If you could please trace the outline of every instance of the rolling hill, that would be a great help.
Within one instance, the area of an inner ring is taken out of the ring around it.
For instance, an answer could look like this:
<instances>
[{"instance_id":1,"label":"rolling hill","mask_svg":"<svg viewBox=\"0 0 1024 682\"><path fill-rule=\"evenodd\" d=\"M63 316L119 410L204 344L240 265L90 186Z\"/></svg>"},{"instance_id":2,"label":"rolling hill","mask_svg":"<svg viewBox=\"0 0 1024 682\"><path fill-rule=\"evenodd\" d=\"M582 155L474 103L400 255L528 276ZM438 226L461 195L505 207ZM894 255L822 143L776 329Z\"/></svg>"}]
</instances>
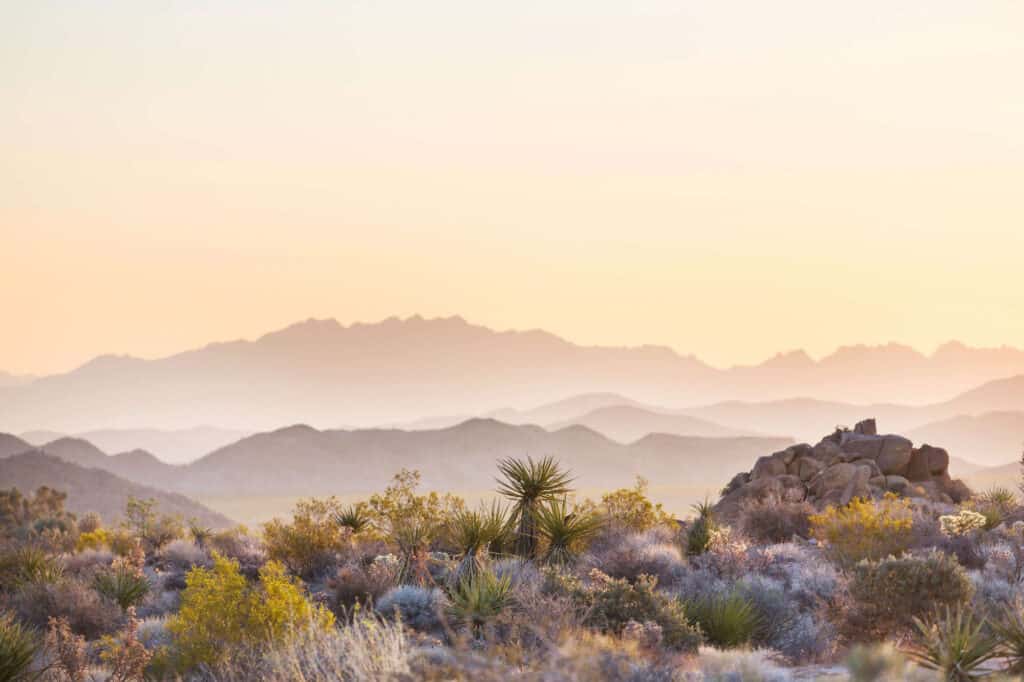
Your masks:
<instances>
[{"instance_id":1,"label":"rolling hill","mask_svg":"<svg viewBox=\"0 0 1024 682\"><path fill-rule=\"evenodd\" d=\"M0 458L12 456L26 451L32 449L32 445L22 439L10 434L0 433Z\"/></svg>"},{"instance_id":2,"label":"rolling hill","mask_svg":"<svg viewBox=\"0 0 1024 682\"><path fill-rule=\"evenodd\" d=\"M107 453L135 450L144 450L165 463L180 464L195 460L220 447L252 434L248 431L224 429L208 426L187 429L172 430L152 429L105 429L66 434L49 431L33 431L20 434L22 439L38 446L69 436L87 441Z\"/></svg>"},{"instance_id":3,"label":"rolling hill","mask_svg":"<svg viewBox=\"0 0 1024 682\"><path fill-rule=\"evenodd\" d=\"M78 514L95 511L108 523L112 523L121 517L129 497L156 500L160 512L181 517L185 520L195 518L202 524L215 528L224 528L233 525L231 520L184 496L131 482L99 469L84 467L38 451L30 451L0 459L0 480L4 488L15 487L24 492L33 491L44 485L67 493L66 509Z\"/></svg>"},{"instance_id":4,"label":"rolling hill","mask_svg":"<svg viewBox=\"0 0 1024 682\"><path fill-rule=\"evenodd\" d=\"M1016 462L1024 451L1024 412L990 412L975 416L958 416L930 423L913 430L906 435L916 441L937 443L971 461L990 466L997 466L1009 462Z\"/></svg>"}]
</instances>

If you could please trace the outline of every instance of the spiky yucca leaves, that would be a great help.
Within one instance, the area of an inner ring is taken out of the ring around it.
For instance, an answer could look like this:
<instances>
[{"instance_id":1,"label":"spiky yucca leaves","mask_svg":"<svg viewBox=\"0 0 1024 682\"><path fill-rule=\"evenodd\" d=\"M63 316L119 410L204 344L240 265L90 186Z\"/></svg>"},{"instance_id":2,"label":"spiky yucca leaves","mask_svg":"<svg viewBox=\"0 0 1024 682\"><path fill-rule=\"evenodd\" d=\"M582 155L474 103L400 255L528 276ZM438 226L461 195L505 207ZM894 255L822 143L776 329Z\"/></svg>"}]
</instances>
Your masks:
<instances>
[{"instance_id":1,"label":"spiky yucca leaves","mask_svg":"<svg viewBox=\"0 0 1024 682\"><path fill-rule=\"evenodd\" d=\"M455 622L467 625L475 635L479 635L486 624L492 620L511 604L512 583L509 575L499 578L489 571L481 571L473 579L461 581L450 593L450 614Z\"/></svg>"},{"instance_id":2,"label":"spiky yucca leaves","mask_svg":"<svg viewBox=\"0 0 1024 682\"><path fill-rule=\"evenodd\" d=\"M0 555L0 592L7 590L13 591L26 584L33 583L54 583L60 580L63 574L63 568L60 562L54 557L41 548L33 545L26 545Z\"/></svg>"},{"instance_id":3,"label":"spiky yucca leaves","mask_svg":"<svg viewBox=\"0 0 1024 682\"><path fill-rule=\"evenodd\" d=\"M536 522L539 536L545 541L544 562L549 564L566 565L573 562L584 544L600 530L602 523L601 519L597 514L581 510L570 510L565 499L554 500L536 510Z\"/></svg>"},{"instance_id":4,"label":"spiky yucca leaves","mask_svg":"<svg viewBox=\"0 0 1024 682\"><path fill-rule=\"evenodd\" d=\"M1006 672L1016 675L1024 676L1024 605L1018 600L1013 603L1006 605L999 619L992 624L992 629L1000 641L1000 657L1006 661Z\"/></svg>"},{"instance_id":5,"label":"spiky yucca leaves","mask_svg":"<svg viewBox=\"0 0 1024 682\"><path fill-rule=\"evenodd\" d=\"M714 537L714 533L717 528L713 512L713 506L707 498L705 501L691 506L691 508L697 515L687 534L687 545L686 550L688 555L693 556L705 553L709 548Z\"/></svg>"},{"instance_id":6,"label":"spiky yucca leaves","mask_svg":"<svg viewBox=\"0 0 1024 682\"><path fill-rule=\"evenodd\" d=\"M452 539L462 552L462 558L452 576L452 584L456 585L464 581L473 579L484 569L484 561L489 547L504 535L508 528L508 517L507 510L497 502L493 502L489 507L482 504L477 510L460 510L455 513L451 522Z\"/></svg>"},{"instance_id":7,"label":"spiky yucca leaves","mask_svg":"<svg viewBox=\"0 0 1024 682\"><path fill-rule=\"evenodd\" d=\"M40 646L38 639L34 632L19 624L10 614L0 613L0 682L19 682L38 678L39 673L31 674L30 669Z\"/></svg>"},{"instance_id":8,"label":"spiky yucca leaves","mask_svg":"<svg viewBox=\"0 0 1024 682\"><path fill-rule=\"evenodd\" d=\"M429 546L434 534L434 528L428 523L421 520L410 519L393 529L390 537L399 550L399 566L396 577L398 584L413 584L423 586L433 582L427 566Z\"/></svg>"},{"instance_id":9,"label":"spiky yucca leaves","mask_svg":"<svg viewBox=\"0 0 1024 682\"><path fill-rule=\"evenodd\" d=\"M208 542L213 535L213 531L211 528L204 526L195 519L189 521L189 532L197 546L203 549L205 549Z\"/></svg>"},{"instance_id":10,"label":"spiky yucca leaves","mask_svg":"<svg viewBox=\"0 0 1024 682\"><path fill-rule=\"evenodd\" d=\"M364 502L343 507L334 514L334 518L339 526L350 529L353 534L357 534L370 528L372 520L368 510Z\"/></svg>"},{"instance_id":11,"label":"spiky yucca leaves","mask_svg":"<svg viewBox=\"0 0 1024 682\"><path fill-rule=\"evenodd\" d=\"M142 571L124 562L115 561L114 565L108 570L98 573L94 579L94 589L101 595L115 602L124 610L140 603L150 590L150 584Z\"/></svg>"},{"instance_id":12,"label":"spiky yucca leaves","mask_svg":"<svg viewBox=\"0 0 1024 682\"><path fill-rule=\"evenodd\" d=\"M908 654L923 667L938 671L950 682L967 682L983 677L987 672L981 669L985 663L998 655L997 642L986 632L984 619L977 621L969 609L959 606L952 610L947 606L943 612L938 611L928 620L914 619L918 634L916 645L908 650Z\"/></svg>"},{"instance_id":13,"label":"spiky yucca leaves","mask_svg":"<svg viewBox=\"0 0 1024 682\"><path fill-rule=\"evenodd\" d=\"M536 517L538 509L542 504L564 496L570 492L573 479L569 473L561 468L553 457L545 457L536 462L529 456L526 461L510 458L499 461L498 467L503 479L498 481L498 493L514 502L512 513L516 529L514 549L518 555L528 558L536 558L538 545L537 522Z\"/></svg>"}]
</instances>

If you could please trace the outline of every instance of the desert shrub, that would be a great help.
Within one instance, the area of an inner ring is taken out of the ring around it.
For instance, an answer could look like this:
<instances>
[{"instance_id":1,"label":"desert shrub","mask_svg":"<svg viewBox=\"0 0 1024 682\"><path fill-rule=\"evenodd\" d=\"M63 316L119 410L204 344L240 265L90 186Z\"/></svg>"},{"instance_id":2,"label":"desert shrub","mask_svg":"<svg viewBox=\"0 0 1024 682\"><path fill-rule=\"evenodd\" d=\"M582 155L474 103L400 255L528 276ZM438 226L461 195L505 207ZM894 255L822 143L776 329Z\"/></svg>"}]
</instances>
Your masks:
<instances>
[{"instance_id":1,"label":"desert shrub","mask_svg":"<svg viewBox=\"0 0 1024 682\"><path fill-rule=\"evenodd\" d=\"M984 529L988 522L985 515L969 509L962 509L955 514L949 515L944 515L939 517L940 528L945 535L952 537L964 536L975 531Z\"/></svg>"},{"instance_id":2,"label":"desert shrub","mask_svg":"<svg viewBox=\"0 0 1024 682\"><path fill-rule=\"evenodd\" d=\"M723 651L707 647L702 647L693 662L695 676L687 676L683 679L705 682L789 682L793 679L791 675L772 660L768 652L757 650L750 651L738 650Z\"/></svg>"},{"instance_id":3,"label":"desert shrub","mask_svg":"<svg viewBox=\"0 0 1024 682\"><path fill-rule=\"evenodd\" d=\"M113 565L109 569L99 572L94 579L93 586L100 595L117 603L121 608L126 610L140 603L150 591L150 584L140 567L123 558L114 559Z\"/></svg>"},{"instance_id":4,"label":"desert shrub","mask_svg":"<svg viewBox=\"0 0 1024 682\"><path fill-rule=\"evenodd\" d=\"M812 536L825 544L826 551L833 560L847 568L862 560L877 560L892 555L900 555L909 548L913 541L913 519L909 501L888 493L883 499L875 501L856 498L844 507L829 507L821 513L810 517Z\"/></svg>"},{"instance_id":5,"label":"desert shrub","mask_svg":"<svg viewBox=\"0 0 1024 682\"><path fill-rule=\"evenodd\" d=\"M88 512L81 517L77 522L77 525L79 533L90 533L102 529L102 520L99 514L95 512Z\"/></svg>"},{"instance_id":6,"label":"desert shrub","mask_svg":"<svg viewBox=\"0 0 1024 682\"><path fill-rule=\"evenodd\" d=\"M722 594L709 594L686 603L685 608L686 616L699 627L708 643L725 648L733 648L748 644L755 636L763 624L762 618L750 600L738 591Z\"/></svg>"},{"instance_id":7,"label":"desert shrub","mask_svg":"<svg viewBox=\"0 0 1024 682\"><path fill-rule=\"evenodd\" d=\"M110 541L109 533L103 528L97 528L91 531L81 532L78 537L76 543L76 551L80 552L86 550L98 550L107 547Z\"/></svg>"},{"instance_id":8,"label":"desert shrub","mask_svg":"<svg viewBox=\"0 0 1024 682\"><path fill-rule=\"evenodd\" d=\"M810 537L810 518L815 512L814 507L806 502L795 503L764 501L748 503L740 511L737 525L741 533L754 542L765 544L788 542L795 536L803 538Z\"/></svg>"},{"instance_id":9,"label":"desert shrub","mask_svg":"<svg viewBox=\"0 0 1024 682\"><path fill-rule=\"evenodd\" d=\"M565 499L551 501L545 505L539 506L535 513L536 530L543 543L542 562L549 564L567 565L574 562L578 554L585 545L601 528L601 518L594 513L581 509L570 510Z\"/></svg>"},{"instance_id":10,"label":"desert shrub","mask_svg":"<svg viewBox=\"0 0 1024 682\"><path fill-rule=\"evenodd\" d=\"M53 550L67 551L74 547L78 531L75 516L64 509L67 494L42 485L34 494L26 497L18 489L0 490L0 540L4 540L44 545Z\"/></svg>"},{"instance_id":11,"label":"desert shrub","mask_svg":"<svg viewBox=\"0 0 1024 682\"><path fill-rule=\"evenodd\" d=\"M223 679L243 680L258 679L268 682L330 682L341 680L356 682L372 682L395 679L414 679L410 665L414 650L400 622L386 622L362 616L341 629L304 628L293 637L263 652L259 659L246 665L235 665L221 670Z\"/></svg>"},{"instance_id":12,"label":"desert shrub","mask_svg":"<svg viewBox=\"0 0 1024 682\"><path fill-rule=\"evenodd\" d=\"M1014 513L1019 507L1017 496L1011 489L1000 486L995 486L969 499L964 506L977 512L985 517L985 530L990 530L995 528Z\"/></svg>"},{"instance_id":13,"label":"desert shrub","mask_svg":"<svg viewBox=\"0 0 1024 682\"><path fill-rule=\"evenodd\" d=\"M99 655L109 674L109 682L129 682L146 679L147 667L153 655L137 637L139 622L136 618L133 607L127 609L127 622L117 637L106 636L99 643Z\"/></svg>"},{"instance_id":14,"label":"desert shrub","mask_svg":"<svg viewBox=\"0 0 1024 682\"><path fill-rule=\"evenodd\" d=\"M515 557L511 557L494 561L491 566L491 570L498 579L507 578L515 592L519 594L528 593L535 593L540 592L544 578L537 566L532 562Z\"/></svg>"},{"instance_id":15,"label":"desert shrub","mask_svg":"<svg viewBox=\"0 0 1024 682\"><path fill-rule=\"evenodd\" d=\"M483 571L471 578L460 582L451 590L449 611L454 622L467 625L475 634L481 634L484 627L512 603L511 594L511 581L508 577L498 578L491 572Z\"/></svg>"},{"instance_id":16,"label":"desert shrub","mask_svg":"<svg viewBox=\"0 0 1024 682\"><path fill-rule=\"evenodd\" d=\"M335 522L340 526L348 529L354 536L372 529L373 521L368 505L364 502L343 506L337 510L334 515Z\"/></svg>"},{"instance_id":17,"label":"desert shrub","mask_svg":"<svg viewBox=\"0 0 1024 682\"><path fill-rule=\"evenodd\" d=\"M207 549L212 552L218 552L226 558L236 561L239 565L241 573L252 580L258 577L259 569L267 562L267 553L262 543L256 538L250 535L244 527L240 526L235 528L215 533L207 540Z\"/></svg>"},{"instance_id":18,"label":"desert shrub","mask_svg":"<svg viewBox=\"0 0 1024 682\"><path fill-rule=\"evenodd\" d=\"M50 618L65 619L74 632L91 640L114 631L121 620L121 610L115 603L105 600L92 588L78 581L66 579L56 583L30 583L23 586L14 596L13 607L22 621L41 631L46 629Z\"/></svg>"},{"instance_id":19,"label":"desert shrub","mask_svg":"<svg viewBox=\"0 0 1024 682\"><path fill-rule=\"evenodd\" d=\"M172 637L170 632L167 627L168 619L164 616L154 616L141 619L138 623L136 633L137 640L149 651L154 651L164 648L169 648L172 644Z\"/></svg>"},{"instance_id":20,"label":"desert shrub","mask_svg":"<svg viewBox=\"0 0 1024 682\"><path fill-rule=\"evenodd\" d=\"M885 682L898 680L921 679L921 675L916 675L916 666L901 652L889 643L870 645L857 645L851 649L845 661L845 665L849 674L851 682Z\"/></svg>"},{"instance_id":21,"label":"desert shrub","mask_svg":"<svg viewBox=\"0 0 1024 682\"><path fill-rule=\"evenodd\" d=\"M138 614L142 618L163 617L173 613L179 609L181 600L181 591L176 589L167 589L162 577L156 586L150 590L147 596L136 609Z\"/></svg>"},{"instance_id":22,"label":"desert shrub","mask_svg":"<svg viewBox=\"0 0 1024 682\"><path fill-rule=\"evenodd\" d=\"M971 612L958 605L952 609L947 605L944 609L938 610L931 616L925 619L915 618L914 623L917 629L917 636L913 646L909 651L912 658L922 666L940 672L945 679L955 681L973 680L986 674L984 667L986 663L997 655L996 642L987 632L983 622L976 620Z\"/></svg>"},{"instance_id":23,"label":"desert shrub","mask_svg":"<svg viewBox=\"0 0 1024 682\"><path fill-rule=\"evenodd\" d=\"M15 590L29 583L54 583L60 580L63 574L63 566L58 559L41 548L34 545L25 545L0 554L0 586L7 590Z\"/></svg>"},{"instance_id":24,"label":"desert shrub","mask_svg":"<svg viewBox=\"0 0 1024 682\"><path fill-rule=\"evenodd\" d=\"M398 618L406 625L420 631L434 631L442 626L443 613L448 603L443 592L435 588L427 588L409 585L403 585L388 590L376 603L376 611L384 617Z\"/></svg>"},{"instance_id":25,"label":"desert shrub","mask_svg":"<svg viewBox=\"0 0 1024 682\"><path fill-rule=\"evenodd\" d=\"M211 560L209 554L196 543L182 539L177 539L169 543L160 550L159 559L166 569L184 573L197 566L209 567Z\"/></svg>"},{"instance_id":26,"label":"desert shrub","mask_svg":"<svg viewBox=\"0 0 1024 682\"><path fill-rule=\"evenodd\" d=\"M974 588L968 574L954 559L940 552L933 551L924 556L889 557L878 561L863 561L854 566L850 574L849 591L855 603L851 619L851 624L868 632L884 635L912 627L915 618L923 618L939 607L957 607L971 600Z\"/></svg>"},{"instance_id":27,"label":"desert shrub","mask_svg":"<svg viewBox=\"0 0 1024 682\"><path fill-rule=\"evenodd\" d=\"M348 612L357 604L376 603L382 595L396 585L396 573L393 566L382 562L374 562L368 565L349 563L339 568L335 576L328 581L328 587L333 590L333 601L336 613Z\"/></svg>"},{"instance_id":28,"label":"desert shrub","mask_svg":"<svg viewBox=\"0 0 1024 682\"><path fill-rule=\"evenodd\" d=\"M159 515L156 510L157 502L153 499L141 499L129 497L125 510L125 517L128 525L139 539L147 553L154 552L173 540L184 537L184 525L180 519L166 515Z\"/></svg>"},{"instance_id":29,"label":"desert shrub","mask_svg":"<svg viewBox=\"0 0 1024 682\"><path fill-rule=\"evenodd\" d=\"M732 591L748 600L758 615L760 623L753 636L752 644L773 649L791 661L801 663L825 659L834 651L835 634L834 628L825 616L826 602L812 592L804 592L804 587L800 585L787 586L785 580L755 573L738 580Z\"/></svg>"},{"instance_id":30,"label":"desert shrub","mask_svg":"<svg viewBox=\"0 0 1024 682\"><path fill-rule=\"evenodd\" d=\"M603 537L601 543L596 543L582 559L583 566L589 568L597 568L607 575L616 578L625 578L632 581L645 574L657 577L660 585L670 585L686 567L678 545L666 540L661 532L653 531L646 532L624 535L618 534L613 538Z\"/></svg>"},{"instance_id":31,"label":"desert shrub","mask_svg":"<svg viewBox=\"0 0 1024 682\"><path fill-rule=\"evenodd\" d=\"M32 667L40 645L36 634L17 622L11 614L0 612L0 680L7 682L20 682L34 679Z\"/></svg>"},{"instance_id":32,"label":"desert shrub","mask_svg":"<svg viewBox=\"0 0 1024 682\"><path fill-rule=\"evenodd\" d=\"M131 531L125 528L108 531L107 538L107 544L113 553L120 556L127 556L133 553L136 549L141 547L139 540Z\"/></svg>"},{"instance_id":33,"label":"desert shrub","mask_svg":"<svg viewBox=\"0 0 1024 682\"><path fill-rule=\"evenodd\" d=\"M75 554L64 556L62 560L65 574L75 576L92 576L99 570L110 566L114 559L113 553L107 549L87 549Z\"/></svg>"},{"instance_id":34,"label":"desert shrub","mask_svg":"<svg viewBox=\"0 0 1024 682\"><path fill-rule=\"evenodd\" d=\"M366 509L374 525L385 535L395 535L402 526L419 526L426 530L428 535L433 538L438 536L438 530L446 526L454 513L465 507L463 499L449 494L440 495L434 491L419 495L418 490L421 480L420 471L402 469L392 480L382 493L372 495L366 504Z\"/></svg>"},{"instance_id":35,"label":"desert shrub","mask_svg":"<svg viewBox=\"0 0 1024 682\"><path fill-rule=\"evenodd\" d=\"M648 480L638 476L634 487L620 489L604 494L596 510L602 516L605 526L630 532L642 532L658 526L675 526L675 519L665 512L661 504L653 503L648 497Z\"/></svg>"},{"instance_id":36,"label":"desert shrub","mask_svg":"<svg viewBox=\"0 0 1024 682\"><path fill-rule=\"evenodd\" d=\"M88 672L88 659L86 639L82 636L74 634L65 618L50 618L46 639L46 648L52 660L50 664L52 672L56 673L57 679L66 680L73 682L85 682Z\"/></svg>"},{"instance_id":37,"label":"desert shrub","mask_svg":"<svg viewBox=\"0 0 1024 682\"><path fill-rule=\"evenodd\" d=\"M270 561L261 570L258 584L251 586L241 574L236 562L215 554L213 567L209 569L198 567L189 572L179 612L170 619L167 626L172 635L181 667L188 669L200 664L216 665L229 659L245 646L278 642L307 625L326 628L334 625L333 614L321 607L315 607L307 601L300 588L286 573L283 565Z\"/></svg>"},{"instance_id":38,"label":"desert shrub","mask_svg":"<svg viewBox=\"0 0 1024 682\"><path fill-rule=\"evenodd\" d=\"M325 499L313 498L297 502L290 524L277 519L263 525L264 544L269 558L282 563L293 573L299 576L309 578L321 572L335 561L337 555L344 551L350 542L351 531L339 525L334 518L341 508L337 499L333 497Z\"/></svg>"},{"instance_id":39,"label":"desert shrub","mask_svg":"<svg viewBox=\"0 0 1024 682\"><path fill-rule=\"evenodd\" d=\"M684 651L695 651L702 639L699 629L693 626L687 619L683 605L680 601L657 590L657 580L649 576L642 576L635 582L612 578L594 569L590 574L591 585L576 589L578 601L585 607L585 624L613 634L620 634L629 621L643 622L650 621L658 624L662 629L663 640L667 648Z\"/></svg>"}]
</instances>

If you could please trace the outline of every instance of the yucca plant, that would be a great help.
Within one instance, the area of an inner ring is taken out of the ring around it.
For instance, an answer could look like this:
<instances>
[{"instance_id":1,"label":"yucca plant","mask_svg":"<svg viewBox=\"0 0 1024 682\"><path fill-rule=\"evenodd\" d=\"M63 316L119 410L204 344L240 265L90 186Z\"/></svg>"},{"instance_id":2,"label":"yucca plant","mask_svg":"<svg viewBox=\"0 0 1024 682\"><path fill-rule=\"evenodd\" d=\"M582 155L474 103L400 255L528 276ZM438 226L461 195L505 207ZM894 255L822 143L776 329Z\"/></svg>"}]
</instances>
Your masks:
<instances>
[{"instance_id":1,"label":"yucca plant","mask_svg":"<svg viewBox=\"0 0 1024 682\"><path fill-rule=\"evenodd\" d=\"M481 571L473 578L461 582L450 592L450 613L453 621L468 625L475 636L481 634L485 626L511 604L511 578L506 576L499 578L489 571Z\"/></svg>"},{"instance_id":2,"label":"yucca plant","mask_svg":"<svg viewBox=\"0 0 1024 682\"><path fill-rule=\"evenodd\" d=\"M124 610L139 604L148 593L150 588L149 582L143 573L126 563L116 563L111 568L96 575L94 579L94 589L101 595L115 602Z\"/></svg>"},{"instance_id":3,"label":"yucca plant","mask_svg":"<svg viewBox=\"0 0 1024 682\"><path fill-rule=\"evenodd\" d=\"M0 556L0 584L6 589L14 590L26 584L33 583L54 583L59 581L63 575L63 567L57 559L39 547L26 545Z\"/></svg>"},{"instance_id":4,"label":"yucca plant","mask_svg":"<svg viewBox=\"0 0 1024 682\"><path fill-rule=\"evenodd\" d=\"M512 516L516 529L514 549L517 554L526 558L536 558L538 544L537 523L536 515L541 505L566 495L570 492L573 479L567 471L562 470L554 458L545 457L536 462L529 456L526 461L510 458L499 461L498 467L503 478L498 481L498 492L513 502Z\"/></svg>"},{"instance_id":5,"label":"yucca plant","mask_svg":"<svg viewBox=\"0 0 1024 682\"><path fill-rule=\"evenodd\" d=\"M999 648L999 656L1006 662L1006 672L1015 675L1024 676L1024 605L1018 600L1013 603L1005 606L1000 618L991 625L993 631L1000 641Z\"/></svg>"},{"instance_id":6,"label":"yucca plant","mask_svg":"<svg viewBox=\"0 0 1024 682\"><path fill-rule=\"evenodd\" d=\"M202 525L194 519L189 522L189 532L197 546L201 548L205 548L207 543L213 535L213 530L210 528Z\"/></svg>"},{"instance_id":7,"label":"yucca plant","mask_svg":"<svg viewBox=\"0 0 1024 682\"><path fill-rule=\"evenodd\" d=\"M334 514L334 519L337 524L344 528L348 528L353 534L357 534L370 528L372 523L371 517L367 509L364 504L354 504L343 507Z\"/></svg>"},{"instance_id":8,"label":"yucca plant","mask_svg":"<svg viewBox=\"0 0 1024 682\"><path fill-rule=\"evenodd\" d=\"M716 646L726 648L739 647L748 644L763 626L763 620L750 600L739 593L732 592L721 594L710 594L685 603L685 614L689 620L699 625L708 642Z\"/></svg>"},{"instance_id":9,"label":"yucca plant","mask_svg":"<svg viewBox=\"0 0 1024 682\"><path fill-rule=\"evenodd\" d=\"M707 498L703 502L692 505L691 508L698 516L693 522L687 534L687 541L686 553L691 556L703 554L709 549L717 526L714 517L713 506Z\"/></svg>"},{"instance_id":10,"label":"yucca plant","mask_svg":"<svg viewBox=\"0 0 1024 682\"><path fill-rule=\"evenodd\" d=\"M570 511L566 499L554 500L536 510L536 522L539 536L544 540L546 546L542 560L547 564L567 565L573 562L582 546L599 531L602 525L601 519L597 514L580 510Z\"/></svg>"},{"instance_id":11,"label":"yucca plant","mask_svg":"<svg viewBox=\"0 0 1024 682\"><path fill-rule=\"evenodd\" d=\"M21 625L9 614L0 613L0 682L20 682L37 678L39 673L33 674L30 670L36 655L40 647L39 641L35 633Z\"/></svg>"},{"instance_id":12,"label":"yucca plant","mask_svg":"<svg viewBox=\"0 0 1024 682\"><path fill-rule=\"evenodd\" d=\"M485 558L489 547L506 533L508 526L508 511L497 502L493 502L489 507L481 504L478 510L458 510L454 515L451 522L452 540L462 553L462 558L452 576L452 584L457 584L472 579L483 570Z\"/></svg>"},{"instance_id":13,"label":"yucca plant","mask_svg":"<svg viewBox=\"0 0 1024 682\"><path fill-rule=\"evenodd\" d=\"M908 651L909 656L923 667L938 671L950 682L966 682L984 677L987 673L981 666L997 656L997 641L986 632L984 619L977 621L970 610L961 606L952 609L947 606L943 612L938 611L927 620L913 619L918 632L917 642Z\"/></svg>"},{"instance_id":14,"label":"yucca plant","mask_svg":"<svg viewBox=\"0 0 1024 682\"><path fill-rule=\"evenodd\" d=\"M407 584L426 585L433 582L427 567L428 551L430 543L433 537L433 527L421 520L410 519L392 529L391 538L398 548L399 552L399 566L396 576L398 584Z\"/></svg>"}]
</instances>

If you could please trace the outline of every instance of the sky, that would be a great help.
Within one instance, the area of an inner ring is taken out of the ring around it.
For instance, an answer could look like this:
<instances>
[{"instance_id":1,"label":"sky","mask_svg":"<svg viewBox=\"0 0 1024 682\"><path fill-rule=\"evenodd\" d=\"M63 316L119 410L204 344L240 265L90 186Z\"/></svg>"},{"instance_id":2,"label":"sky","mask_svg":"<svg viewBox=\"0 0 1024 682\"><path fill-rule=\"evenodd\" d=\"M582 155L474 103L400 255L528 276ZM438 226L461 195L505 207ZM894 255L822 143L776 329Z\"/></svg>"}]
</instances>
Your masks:
<instances>
[{"instance_id":1,"label":"sky","mask_svg":"<svg viewBox=\"0 0 1024 682\"><path fill-rule=\"evenodd\" d=\"M410 315L458 316L499 329L543 328L584 344L663 344L721 366L760 360L799 347L820 356L843 344L904 342L927 352L950 338L981 346L1024 345L1024 40L1024 4L1018 0L750 1L614 0L240 2L220 1L0 2L0 370L19 373L64 372L103 352L157 357L216 340L251 338L301 319L331 316L344 323Z\"/></svg>"}]
</instances>

